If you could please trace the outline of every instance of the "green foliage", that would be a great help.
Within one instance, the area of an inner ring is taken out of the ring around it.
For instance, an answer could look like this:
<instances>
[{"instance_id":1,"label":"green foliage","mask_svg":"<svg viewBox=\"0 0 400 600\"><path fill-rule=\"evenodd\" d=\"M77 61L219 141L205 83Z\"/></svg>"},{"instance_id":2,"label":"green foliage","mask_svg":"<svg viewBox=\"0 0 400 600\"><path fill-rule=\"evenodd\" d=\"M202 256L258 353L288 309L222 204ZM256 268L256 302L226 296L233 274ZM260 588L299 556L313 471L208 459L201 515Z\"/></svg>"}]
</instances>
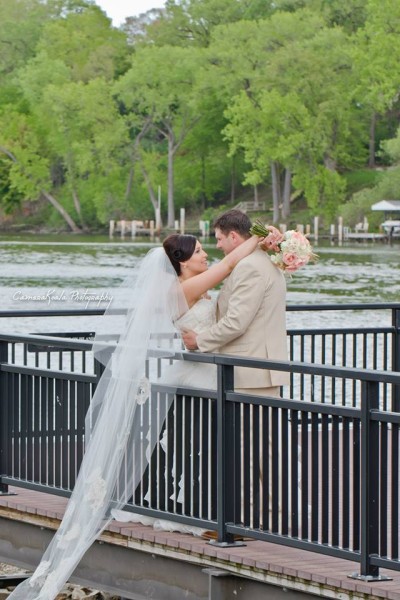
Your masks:
<instances>
[{"instance_id":1,"label":"green foliage","mask_svg":"<svg viewBox=\"0 0 400 600\"><path fill-rule=\"evenodd\" d=\"M171 224L180 206L195 215L218 212L243 184L247 188L273 181L274 210L286 198L276 193L285 180L304 201L309 216L317 214L331 220L341 210L359 222L375 199L397 197L400 134L396 133L399 105L400 3L396 0L167 0L165 12L155 10L127 22L123 31L113 28L109 19L92 0L0 0L0 203L12 213L23 200L33 206L48 201L53 223L67 222L69 227L96 227L112 218L154 218L155 201L160 187L163 217ZM394 166L377 179L375 170L365 168L375 163Z\"/></svg>"},{"instance_id":2,"label":"green foliage","mask_svg":"<svg viewBox=\"0 0 400 600\"><path fill-rule=\"evenodd\" d=\"M353 225L361 221L366 217L370 225L370 229L378 229L379 225L384 219L384 213L371 211L371 205L384 199L389 200L399 200L400 178L400 168L397 167L380 173L375 186L370 188L365 188L354 194L350 201L340 207L340 214L342 214L346 223Z\"/></svg>"},{"instance_id":3,"label":"green foliage","mask_svg":"<svg viewBox=\"0 0 400 600\"><path fill-rule=\"evenodd\" d=\"M210 226L212 226L212 224L221 213L232 208L232 206L226 204L222 204L215 208L210 207L203 211L201 218L202 220L206 220L210 221Z\"/></svg>"},{"instance_id":4,"label":"green foliage","mask_svg":"<svg viewBox=\"0 0 400 600\"><path fill-rule=\"evenodd\" d=\"M382 214L375 213L371 211L371 205L379 200L379 194L373 189L366 188L353 195L352 199L345 204L339 207L339 213L343 218L345 224L353 228L358 223L363 222L364 218L367 218L370 230L377 230L380 222L382 222Z\"/></svg>"},{"instance_id":5,"label":"green foliage","mask_svg":"<svg viewBox=\"0 0 400 600\"><path fill-rule=\"evenodd\" d=\"M294 184L297 189L302 189L307 200L307 206L311 209L311 215L322 215L328 218L328 220L333 218L337 211L338 205L343 201L346 185L345 180L336 172L328 169L321 165L316 165L314 169L310 172L307 168L303 170L301 169L297 170L294 176Z\"/></svg>"},{"instance_id":6,"label":"green foliage","mask_svg":"<svg viewBox=\"0 0 400 600\"><path fill-rule=\"evenodd\" d=\"M128 51L125 42L125 35L117 30L110 28L110 21L96 5L88 5L87 9L82 12L71 12L65 18L50 21L45 26L37 48L38 53L43 52L55 60L60 59L70 71L72 80L87 82L91 79L101 77L108 79L112 79L117 75L123 72L127 66Z\"/></svg>"},{"instance_id":7,"label":"green foliage","mask_svg":"<svg viewBox=\"0 0 400 600\"><path fill-rule=\"evenodd\" d=\"M267 0L167 0L164 13L157 19L149 24L147 28L147 36L150 41L160 46L171 45L206 47L210 45L214 30L219 26L246 20L255 20L269 17L274 11L274 2Z\"/></svg>"},{"instance_id":8,"label":"green foliage","mask_svg":"<svg viewBox=\"0 0 400 600\"><path fill-rule=\"evenodd\" d=\"M367 15L366 4L365 0L323 0L321 4L322 11L326 16L327 21L330 26L340 26L350 33L354 32L361 28L365 23Z\"/></svg>"},{"instance_id":9,"label":"green foliage","mask_svg":"<svg viewBox=\"0 0 400 600\"><path fill-rule=\"evenodd\" d=\"M1 205L6 214L11 214L15 209L19 208L23 199L23 195L13 188L10 177L10 171L12 164L9 159L0 158L0 199Z\"/></svg>"},{"instance_id":10,"label":"green foliage","mask_svg":"<svg viewBox=\"0 0 400 600\"><path fill-rule=\"evenodd\" d=\"M381 171L379 171L372 169L361 169L342 174L346 182L346 193L348 197L350 197L357 192L365 188L370 188L377 184L382 175Z\"/></svg>"},{"instance_id":11,"label":"green foliage","mask_svg":"<svg viewBox=\"0 0 400 600\"><path fill-rule=\"evenodd\" d=\"M395 137L387 140L382 143L382 149L388 156L392 162L396 163L400 163L400 128L399 128Z\"/></svg>"}]
</instances>

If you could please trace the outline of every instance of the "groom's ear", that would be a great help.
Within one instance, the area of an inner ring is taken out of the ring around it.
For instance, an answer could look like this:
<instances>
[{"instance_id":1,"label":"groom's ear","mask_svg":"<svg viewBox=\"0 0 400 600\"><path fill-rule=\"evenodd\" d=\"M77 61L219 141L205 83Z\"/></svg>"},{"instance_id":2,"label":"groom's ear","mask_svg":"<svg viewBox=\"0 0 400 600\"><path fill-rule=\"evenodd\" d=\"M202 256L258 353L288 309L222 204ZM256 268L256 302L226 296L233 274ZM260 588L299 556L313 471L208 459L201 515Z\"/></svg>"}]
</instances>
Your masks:
<instances>
[{"instance_id":1,"label":"groom's ear","mask_svg":"<svg viewBox=\"0 0 400 600\"><path fill-rule=\"evenodd\" d=\"M231 238L233 245L236 246L243 242L244 241L242 237L235 231L232 231L228 233Z\"/></svg>"}]
</instances>

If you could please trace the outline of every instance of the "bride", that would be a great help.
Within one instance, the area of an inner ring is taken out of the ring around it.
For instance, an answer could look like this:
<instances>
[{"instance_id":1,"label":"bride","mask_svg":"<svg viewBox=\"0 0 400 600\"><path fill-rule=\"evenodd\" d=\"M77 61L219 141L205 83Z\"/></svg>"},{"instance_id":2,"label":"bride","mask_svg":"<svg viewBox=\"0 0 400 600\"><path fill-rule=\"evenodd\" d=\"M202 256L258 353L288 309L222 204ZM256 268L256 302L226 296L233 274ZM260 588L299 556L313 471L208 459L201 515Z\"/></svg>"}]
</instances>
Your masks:
<instances>
[{"instance_id":1,"label":"bride","mask_svg":"<svg viewBox=\"0 0 400 600\"><path fill-rule=\"evenodd\" d=\"M149 384L145 367L149 350L156 351L158 357L176 357L176 349L165 344L177 331L189 328L199 331L215 322L215 308L207 292L224 280L240 260L248 255L262 242L255 236L243 243L217 263L208 268L207 255L195 236L174 234L165 239L163 248L152 249L139 264L119 301L114 301L106 316L102 318L102 333L96 336L93 349L96 359L104 364L104 370L94 392L86 418L85 427L86 446L83 461L62 521L33 575L17 587L9 596L9 600L54 600L74 570L84 554L113 518L112 511L120 510L127 504L143 475L143 461L137 461L130 451L139 436L137 412L149 393ZM177 385L186 385L188 376L191 386L205 387L205 375L208 387L216 387L216 376L212 365L179 361L168 369L162 382ZM159 414L156 419L160 428L167 414ZM148 446L145 454L148 460L153 448ZM157 440L161 430L157 430L150 438ZM115 331L119 325L118 343L115 343Z\"/></svg>"},{"instance_id":2,"label":"bride","mask_svg":"<svg viewBox=\"0 0 400 600\"><path fill-rule=\"evenodd\" d=\"M163 247L177 275L187 305L187 309L182 316L175 320L175 326L180 332L189 329L198 332L209 327L216 322L216 306L207 291L222 281L231 271L241 259L249 255L255 248L261 238L252 238L236 252L226 257L218 263L208 269L207 256L200 243L193 235L172 234L164 240ZM217 366L207 363L197 363L179 360L163 369L161 379L153 382L176 386L212 389L217 389ZM207 531L204 529L162 519L145 516L136 513L113 509L112 516L117 520L123 522L138 522L144 525L153 526L155 530L176 531L201 536ZM170 497L175 499L178 504L182 504L183 492L182 476L173 476L175 493ZM165 451L167 444L166 429L160 441L161 448ZM149 499L147 494L144 499Z\"/></svg>"}]
</instances>

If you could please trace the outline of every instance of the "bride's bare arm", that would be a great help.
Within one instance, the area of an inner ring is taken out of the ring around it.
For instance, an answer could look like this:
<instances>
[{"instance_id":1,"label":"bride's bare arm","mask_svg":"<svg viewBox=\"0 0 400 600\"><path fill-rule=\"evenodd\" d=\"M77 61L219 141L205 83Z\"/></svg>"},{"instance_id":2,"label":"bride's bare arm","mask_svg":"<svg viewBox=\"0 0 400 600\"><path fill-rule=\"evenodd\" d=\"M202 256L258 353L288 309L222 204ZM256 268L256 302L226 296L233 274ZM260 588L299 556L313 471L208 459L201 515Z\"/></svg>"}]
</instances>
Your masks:
<instances>
[{"instance_id":1,"label":"bride's bare arm","mask_svg":"<svg viewBox=\"0 0 400 600\"><path fill-rule=\"evenodd\" d=\"M203 294L223 281L231 272L240 260L251 254L260 242L261 238L257 236L252 236L233 250L220 261L212 266L206 271L183 281L182 286L184 294L189 306L199 299Z\"/></svg>"}]
</instances>

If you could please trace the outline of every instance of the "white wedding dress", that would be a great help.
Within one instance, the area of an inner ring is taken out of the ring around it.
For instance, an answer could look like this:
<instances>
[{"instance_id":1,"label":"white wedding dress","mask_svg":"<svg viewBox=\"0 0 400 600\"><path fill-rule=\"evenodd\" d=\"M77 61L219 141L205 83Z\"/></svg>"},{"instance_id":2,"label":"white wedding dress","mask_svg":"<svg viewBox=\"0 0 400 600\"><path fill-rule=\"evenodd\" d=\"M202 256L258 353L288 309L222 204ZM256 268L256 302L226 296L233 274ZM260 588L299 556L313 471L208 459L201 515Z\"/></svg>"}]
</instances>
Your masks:
<instances>
[{"instance_id":1,"label":"white wedding dress","mask_svg":"<svg viewBox=\"0 0 400 600\"><path fill-rule=\"evenodd\" d=\"M167 366L162 372L161 382L165 384L176 385L184 387L197 387L203 389L217 389L217 369L215 365L180 360L171 365ZM216 304L213 299L201 298L181 317L174 323L178 330L188 329L198 332L208 328L216 322Z\"/></svg>"},{"instance_id":2,"label":"white wedding dress","mask_svg":"<svg viewBox=\"0 0 400 600\"><path fill-rule=\"evenodd\" d=\"M161 376L157 383L174 386L216 390L217 386L217 367L211 364L177 360L173 364L164 366ZM176 328L180 330L185 329L195 330L198 334L201 330L208 328L216 322L216 305L214 299L201 298L181 317L175 321ZM207 530L161 519L157 519L122 510L112 510L112 515L116 521L140 523L144 525L153 526L154 530L173 531L192 534L199 537ZM176 501L182 503L183 489L180 477L178 484L179 493ZM166 430L159 443L165 451L166 437Z\"/></svg>"}]
</instances>

